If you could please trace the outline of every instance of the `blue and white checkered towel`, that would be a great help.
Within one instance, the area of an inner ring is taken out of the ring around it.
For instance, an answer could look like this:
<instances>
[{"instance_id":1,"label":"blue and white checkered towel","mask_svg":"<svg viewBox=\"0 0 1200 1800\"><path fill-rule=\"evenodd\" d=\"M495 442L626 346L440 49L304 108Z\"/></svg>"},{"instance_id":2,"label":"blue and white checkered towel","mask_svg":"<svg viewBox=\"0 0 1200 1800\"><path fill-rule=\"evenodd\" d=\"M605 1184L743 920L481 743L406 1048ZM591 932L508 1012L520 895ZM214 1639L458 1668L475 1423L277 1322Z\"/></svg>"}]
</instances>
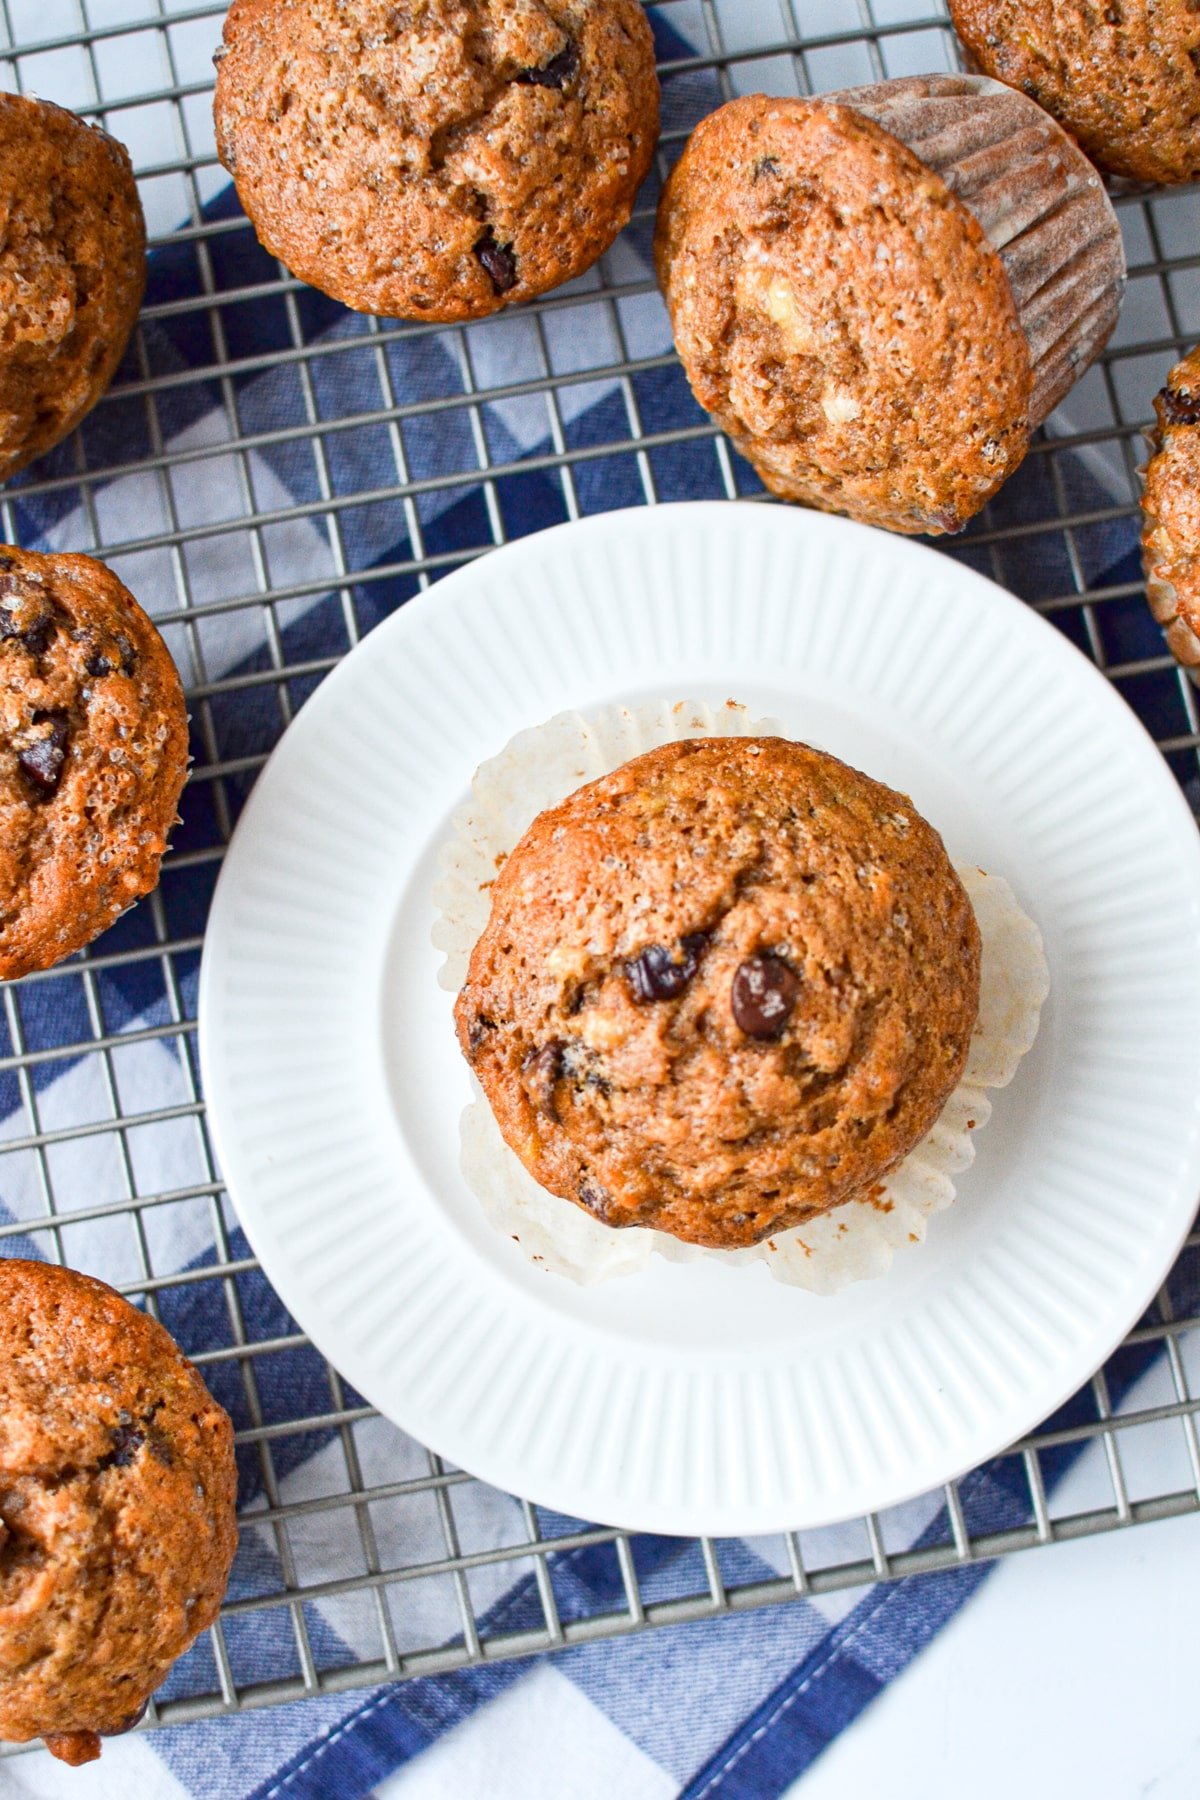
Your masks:
<instances>
[{"instance_id":1,"label":"blue and white checkered towel","mask_svg":"<svg viewBox=\"0 0 1200 1800\"><path fill-rule=\"evenodd\" d=\"M156 1307L239 1425L244 1526L220 1671L206 1639L173 1672L163 1699L292 1678L376 1657L389 1616L403 1646L447 1644L461 1634L463 1590L449 1574L396 1584L381 1596L350 1578L446 1557L438 1494L403 1486L429 1475L428 1454L344 1392L253 1266L202 1135L192 1035L200 941L223 837L262 759L329 665L437 570L571 515L637 503L756 491L752 475L712 439L672 356L665 313L652 285L645 213L605 261L618 301L598 300L595 274L549 307L450 332L377 324L280 279L225 187L153 256L141 345L80 436L27 473L10 493L10 528L26 546L98 550L160 619L193 696L196 771L159 895L120 922L88 959L8 992L0 1029L0 1252L53 1254L42 1220L57 1207L66 1260L141 1293L149 1271ZM0 1764L2 1795L196 1795L208 1800L353 1800L458 1725L457 1791L491 1799L764 1800L788 1787L968 1598L986 1571L977 1565L579 1647L540 1663L509 1662L134 1736L108 1744L100 1766L68 1773L40 1753ZM1033 599L1137 579L1132 519L1112 516L1126 472L1061 456L1033 458L955 553ZM557 1607L566 1621L621 1609L625 1587L611 1546L591 1544L549 1558ZM488 1632L543 1625L536 1578L502 1558L472 1567L466 1597ZM468 1482L453 1487L454 1526L464 1555L526 1541L529 1518L511 1497ZM965 1525L974 1537L1027 1520L1031 1499L1019 1459L1004 1459L960 1484ZM645 1537L633 1545L645 1601L705 1591L710 1581L697 1543ZM666 80L666 129L679 135L720 99L712 72L683 69ZM782 1542L722 1544L724 1578L737 1589L789 1572ZM950 1534L941 1495L888 1515L891 1549L944 1542ZM1104 627L1126 663L1160 648L1141 601L1106 608ZM279 1535L275 1508L343 1493L350 1478L390 1490L364 1523L346 1505L308 1510ZM1186 730L1174 680L1148 677L1136 700L1159 737ZM996 524L1054 518L1063 503L1100 514L1093 526L997 544ZM862 1525L821 1535L827 1560L862 1555ZM285 1609L255 1599L303 1585L304 1645ZM658 22L663 58L686 61L690 46ZM240 1342L264 1345L247 1386L236 1353ZM87 1049L99 1031L122 1034L107 1055ZM1067 606L1054 617L1082 637L1083 613ZM152 1121L116 1131L117 1107ZM554 374L555 404L529 386ZM541 1513L545 1536L574 1526ZM27 1077L11 1066L18 1052L34 1056ZM1063 1419L1090 1417L1082 1396ZM677 27L696 8L668 9ZM132 1216L129 1196L154 1196Z\"/></svg>"}]
</instances>

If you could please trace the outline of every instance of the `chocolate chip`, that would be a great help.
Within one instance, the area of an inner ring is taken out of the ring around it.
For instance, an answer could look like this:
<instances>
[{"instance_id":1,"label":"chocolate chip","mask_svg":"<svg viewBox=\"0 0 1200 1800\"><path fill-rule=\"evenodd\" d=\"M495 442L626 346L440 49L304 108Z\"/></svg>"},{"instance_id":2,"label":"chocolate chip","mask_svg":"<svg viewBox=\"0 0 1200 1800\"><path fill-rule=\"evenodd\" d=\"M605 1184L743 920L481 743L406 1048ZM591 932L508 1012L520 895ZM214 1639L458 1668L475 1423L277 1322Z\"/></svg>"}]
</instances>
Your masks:
<instances>
[{"instance_id":1,"label":"chocolate chip","mask_svg":"<svg viewBox=\"0 0 1200 1800\"><path fill-rule=\"evenodd\" d=\"M19 606L0 604L0 641L18 641L33 656L41 656L48 646L54 631L55 621L53 613L48 610L33 611L29 605ZM14 584L14 577L0 578L8 584L11 592Z\"/></svg>"},{"instance_id":2,"label":"chocolate chip","mask_svg":"<svg viewBox=\"0 0 1200 1800\"><path fill-rule=\"evenodd\" d=\"M579 1040L572 1040L562 1048L562 1075L578 1087L587 1087L607 1097L611 1090L609 1081L603 1070L604 1066L598 1055Z\"/></svg>"},{"instance_id":3,"label":"chocolate chip","mask_svg":"<svg viewBox=\"0 0 1200 1800\"><path fill-rule=\"evenodd\" d=\"M766 156L758 160L753 167L752 184L757 184L760 178L778 176L780 172L780 165L777 159L771 156Z\"/></svg>"},{"instance_id":4,"label":"chocolate chip","mask_svg":"<svg viewBox=\"0 0 1200 1800\"><path fill-rule=\"evenodd\" d=\"M579 61L578 50L574 42L568 42L565 48L548 63L542 66L524 69L513 78L517 85L537 86L559 90L564 89L577 73Z\"/></svg>"},{"instance_id":5,"label":"chocolate chip","mask_svg":"<svg viewBox=\"0 0 1200 1800\"><path fill-rule=\"evenodd\" d=\"M470 1020L467 1033L469 1055L473 1058L478 1052L488 1035L496 1029L496 1022L485 1014L475 1014Z\"/></svg>"},{"instance_id":6,"label":"chocolate chip","mask_svg":"<svg viewBox=\"0 0 1200 1800\"><path fill-rule=\"evenodd\" d=\"M116 672L119 663L104 650L94 650L86 660L85 667L87 674L95 678L103 678ZM123 633L117 633L114 640L121 670L127 676L131 675L136 665L136 652L130 640Z\"/></svg>"},{"instance_id":7,"label":"chocolate chip","mask_svg":"<svg viewBox=\"0 0 1200 1800\"><path fill-rule=\"evenodd\" d=\"M492 280L495 291L499 294L506 293L516 285L517 279L516 259L511 246L499 244L490 228L474 245L474 253Z\"/></svg>"},{"instance_id":8,"label":"chocolate chip","mask_svg":"<svg viewBox=\"0 0 1200 1800\"><path fill-rule=\"evenodd\" d=\"M590 1176L585 1175L580 1179L577 1190L579 1199L587 1211L602 1222L607 1222L611 1214L613 1206L612 1197L605 1188Z\"/></svg>"},{"instance_id":9,"label":"chocolate chip","mask_svg":"<svg viewBox=\"0 0 1200 1800\"><path fill-rule=\"evenodd\" d=\"M109 1429L112 1449L98 1460L96 1469L103 1471L112 1468L125 1468L131 1465L145 1442L145 1433L133 1424L119 1424Z\"/></svg>"},{"instance_id":10,"label":"chocolate chip","mask_svg":"<svg viewBox=\"0 0 1200 1800\"><path fill-rule=\"evenodd\" d=\"M1200 423L1200 394L1165 387L1156 398L1161 424L1166 425L1195 424Z\"/></svg>"},{"instance_id":11,"label":"chocolate chip","mask_svg":"<svg viewBox=\"0 0 1200 1800\"><path fill-rule=\"evenodd\" d=\"M68 732L68 721L65 713L35 715L35 723L46 721L50 727L48 733L19 752L17 760L22 770L43 796L53 795L59 785L67 752Z\"/></svg>"},{"instance_id":12,"label":"chocolate chip","mask_svg":"<svg viewBox=\"0 0 1200 1800\"><path fill-rule=\"evenodd\" d=\"M155 1428L151 1427L148 1434L148 1446L153 1457L161 1464L166 1467L171 1467L174 1462L174 1453L170 1442L164 1433Z\"/></svg>"},{"instance_id":13,"label":"chocolate chip","mask_svg":"<svg viewBox=\"0 0 1200 1800\"><path fill-rule=\"evenodd\" d=\"M522 1066L528 1091L536 1109L550 1119L556 1119L555 1087L563 1072L563 1054L565 1046L562 1040L552 1039L540 1048L532 1051L526 1057Z\"/></svg>"},{"instance_id":14,"label":"chocolate chip","mask_svg":"<svg viewBox=\"0 0 1200 1800\"><path fill-rule=\"evenodd\" d=\"M145 1716L149 1702L143 1702L139 1708L115 1726L100 1732L100 1737L111 1738L123 1735L133 1730Z\"/></svg>"},{"instance_id":15,"label":"chocolate chip","mask_svg":"<svg viewBox=\"0 0 1200 1800\"><path fill-rule=\"evenodd\" d=\"M707 941L707 933L688 934L681 941L674 952L661 945L650 945L625 965L632 1000L640 1004L677 997L685 988L696 972Z\"/></svg>"},{"instance_id":16,"label":"chocolate chip","mask_svg":"<svg viewBox=\"0 0 1200 1800\"><path fill-rule=\"evenodd\" d=\"M783 1034L799 995L801 983L795 972L783 958L769 953L761 953L745 959L735 972L731 988L731 1007L736 1024L745 1035L758 1040L772 1040Z\"/></svg>"}]
</instances>

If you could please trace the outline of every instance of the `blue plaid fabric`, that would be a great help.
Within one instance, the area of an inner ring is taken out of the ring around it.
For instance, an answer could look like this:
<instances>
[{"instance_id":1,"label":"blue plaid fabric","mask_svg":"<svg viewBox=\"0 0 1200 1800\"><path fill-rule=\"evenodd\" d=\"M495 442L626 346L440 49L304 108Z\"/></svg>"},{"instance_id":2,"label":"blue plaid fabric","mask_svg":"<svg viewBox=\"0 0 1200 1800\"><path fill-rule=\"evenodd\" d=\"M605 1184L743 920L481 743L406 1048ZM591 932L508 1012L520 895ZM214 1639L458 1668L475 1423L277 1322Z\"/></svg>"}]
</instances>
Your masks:
<instances>
[{"instance_id":1,"label":"blue plaid fabric","mask_svg":"<svg viewBox=\"0 0 1200 1800\"><path fill-rule=\"evenodd\" d=\"M368 1572L368 1547L350 1508L313 1509L279 1533L269 1509L344 1492L349 1453L367 1485L399 1490L369 1508L375 1567L411 1569L444 1556L443 1520L430 1491L398 1491L429 1472L424 1451L365 1410L306 1344L253 1261L212 1166L200 1123L193 1034L199 949L222 841L267 753L328 668L434 573L570 516L628 505L758 491L752 472L715 442L675 360L648 258L652 193L605 266L615 303L592 274L547 308L449 332L371 321L282 281L225 187L208 202L201 224L153 254L141 346L81 433L16 482L8 495L15 532L26 546L98 550L157 615L192 691L195 771L159 895L123 919L87 958L10 991L0 1031L0 1251L45 1256L48 1188L59 1211L66 1259L134 1290L153 1273L157 1309L237 1421L244 1532L223 1633L234 1687L291 1679L379 1657L381 1618L404 1648L461 1642L463 1592L450 1573L396 1583L380 1596L347 1582ZM105 1747L105 1788L219 1800L355 1800L456 1727L471 1732L500 1700L554 1744L553 1717L572 1720L572 1793L764 1800L786 1788L909 1662L987 1575L982 1563L572 1649L546 1663L508 1662L138 1735ZM1062 450L1034 455L966 536L944 548L1036 603L1084 649L1125 666L1161 652L1137 585L1136 531L1125 472ZM572 1621L622 1610L626 1587L608 1543L557 1552L547 1560L559 1616ZM544 1625L543 1597L528 1565L483 1560L464 1580L483 1635ZM972 1539L1029 1523L1033 1504L1025 1464L1014 1455L970 1475L958 1490ZM516 1501L447 1473L463 1555L525 1541L526 1522ZM646 1603L708 1592L709 1578L695 1542L642 1536L632 1548ZM1160 740L1190 729L1178 681L1159 667L1130 675L1122 690ZM889 1513L882 1527L890 1551L947 1544L954 1528L940 1495ZM722 1543L721 1575L734 1592L787 1573L786 1547L772 1540ZM665 127L680 135L720 100L713 74L684 67L665 81ZM43 1796L81 1792L76 1778L36 1755L3 1765L0 1791ZM206 1638L176 1667L160 1698L184 1700L217 1692L222 1676ZM1114 1401L1145 1373L1152 1351L1124 1349L1107 1371ZM861 1525L818 1535L827 1561L865 1554ZM526 1776L495 1767L488 1796L536 1795ZM287 1610L258 1601L303 1585L304 1645ZM1116 593L1096 617L1072 599L1081 581ZM1091 1390L1067 1405L1056 1424L1079 1425L1097 1416ZM657 21L662 59L685 64L691 46ZM1179 1306L1195 1301L1198 1270L1185 1263L1174 1274ZM266 1344L248 1388L236 1355L239 1343ZM1076 1451L1068 1444L1041 1457L1050 1487ZM131 1193L159 1196L132 1231L125 1203ZM538 1514L543 1536L572 1533L580 1522ZM99 1027L123 1037L107 1056L88 1049ZM120 1110L155 1119L122 1133L111 1126ZM296 1424L335 1410L351 1415L344 1426ZM528 384L554 376L555 411ZM1181 783L1195 782L1193 756L1174 757ZM550 1764L543 1792L569 1791Z\"/></svg>"}]
</instances>

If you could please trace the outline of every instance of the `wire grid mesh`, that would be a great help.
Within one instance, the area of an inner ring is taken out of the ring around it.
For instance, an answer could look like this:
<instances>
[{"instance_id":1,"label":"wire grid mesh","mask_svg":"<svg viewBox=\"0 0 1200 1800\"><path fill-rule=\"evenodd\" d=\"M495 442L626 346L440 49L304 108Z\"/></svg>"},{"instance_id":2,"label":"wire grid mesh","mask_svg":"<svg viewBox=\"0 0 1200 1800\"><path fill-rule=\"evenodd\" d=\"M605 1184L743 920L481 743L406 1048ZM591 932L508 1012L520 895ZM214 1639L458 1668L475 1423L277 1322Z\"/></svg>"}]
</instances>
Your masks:
<instances>
[{"instance_id":1,"label":"wire grid mesh","mask_svg":"<svg viewBox=\"0 0 1200 1800\"><path fill-rule=\"evenodd\" d=\"M99 551L154 612L187 680L197 742L183 825L158 892L80 959L0 992L0 1253L34 1252L101 1272L167 1323L237 1418L245 1524L239 1574L219 1624L180 1666L151 1717L172 1722L462 1667L917 1574L1200 1508L1195 1386L1200 1349L1200 1234L1194 1234L1154 1307L1084 1394L987 1472L1010 1502L999 1525L967 1478L909 1509L759 1544L753 1579L725 1543L703 1541L671 1559L641 1541L511 1500L498 1512L479 1482L393 1434L311 1349L263 1280L229 1209L206 1130L195 1052L196 983L205 912L224 847L254 774L306 695L370 625L448 569L536 526L623 504L711 494L752 499L758 484L694 405L678 368L646 255L658 179L648 183L629 233L588 277L507 319L451 331L356 317L301 286L259 249L214 159L209 62L224 8L159 0L0 0L0 86L42 93L97 118L132 148L154 243L150 284L136 340L115 387L77 436L11 487L1 503L7 540ZM1035 446L1024 469L951 551L1020 593L1090 655L1145 720L1194 804L1200 801L1198 703L1148 623L1133 550L1138 442L1166 368L1200 327L1196 193L1117 195L1130 258L1130 290L1115 341ZM666 102L659 179L697 118L737 91L801 92L955 65L954 40L939 10L899 0L663 0L648 8L658 35ZM246 1663L242 1632L273 1619L271 1670ZM583 1557L595 1577L564 1604L564 1572ZM535 1615L502 1600L520 1575Z\"/></svg>"}]
</instances>

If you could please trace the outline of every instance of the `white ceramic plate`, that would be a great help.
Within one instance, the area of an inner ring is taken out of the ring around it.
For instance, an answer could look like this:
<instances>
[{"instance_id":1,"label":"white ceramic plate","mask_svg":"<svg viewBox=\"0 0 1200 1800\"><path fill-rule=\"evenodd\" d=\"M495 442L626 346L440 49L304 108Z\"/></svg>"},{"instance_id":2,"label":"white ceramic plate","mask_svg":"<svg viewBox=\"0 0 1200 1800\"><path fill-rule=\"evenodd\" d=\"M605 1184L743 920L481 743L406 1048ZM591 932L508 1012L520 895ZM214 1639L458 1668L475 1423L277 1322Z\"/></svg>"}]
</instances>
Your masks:
<instances>
[{"instance_id":1,"label":"white ceramic plate","mask_svg":"<svg viewBox=\"0 0 1200 1800\"><path fill-rule=\"evenodd\" d=\"M310 699L258 782L226 860L208 931L201 986L202 1069L221 1161L246 1232L284 1301L324 1353L385 1415L471 1473L574 1516L669 1533L746 1534L821 1523L899 1502L987 1459L1032 1427L1088 1377L1147 1305L1193 1219L1200 1171L1200 850L1183 800L1148 736L1102 677L1049 626L1000 589L930 550L817 513L713 503L611 514L538 534L453 574L374 631ZM1053 986L1037 1045L997 1104L957 1203L887 1277L825 1300L772 1283L765 1269L666 1265L587 1291L540 1272L490 1229L458 1170L458 1117L470 1094L430 936L435 855L476 765L520 729L566 708L660 697L735 698L911 795L956 855L1008 876L1045 935Z\"/></svg>"}]
</instances>

